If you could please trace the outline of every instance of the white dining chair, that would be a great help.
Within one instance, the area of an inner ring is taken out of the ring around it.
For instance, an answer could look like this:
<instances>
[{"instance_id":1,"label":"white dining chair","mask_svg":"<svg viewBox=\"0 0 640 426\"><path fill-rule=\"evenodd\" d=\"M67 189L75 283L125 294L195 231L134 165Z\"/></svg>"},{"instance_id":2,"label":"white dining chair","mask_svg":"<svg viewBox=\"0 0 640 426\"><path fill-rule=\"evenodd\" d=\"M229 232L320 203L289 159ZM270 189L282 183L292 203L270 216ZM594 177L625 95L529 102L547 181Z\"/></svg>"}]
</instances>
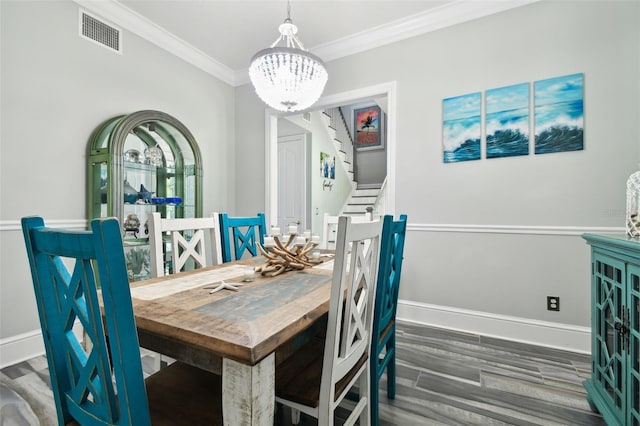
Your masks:
<instances>
[{"instance_id":1,"label":"white dining chair","mask_svg":"<svg viewBox=\"0 0 640 426\"><path fill-rule=\"evenodd\" d=\"M161 218L160 213L153 212L149 222L149 238L151 258L151 274L155 277L165 275L165 261L168 255L171 261L173 273L183 271L190 260L193 262L193 266L198 268L222 263L221 237L218 213L213 213L210 217L194 218L177 218L173 219ZM170 248L168 251L164 239L164 234L170 234ZM207 249L212 251L208 254Z\"/></svg>"},{"instance_id":2,"label":"white dining chair","mask_svg":"<svg viewBox=\"0 0 640 426\"><path fill-rule=\"evenodd\" d=\"M169 269L165 267L165 261L171 260L171 273L182 272L188 264L199 268L223 263L220 236L220 228L218 214L213 212L210 217L196 218L162 218L159 212L153 212L148 222L149 235L151 273L152 277L164 276ZM161 368L163 360L169 364L173 359L154 353L154 364L157 370ZM167 241L170 245L168 251L163 236L168 233L170 237ZM212 251L208 256L207 247Z\"/></svg>"},{"instance_id":3,"label":"white dining chair","mask_svg":"<svg viewBox=\"0 0 640 426\"><path fill-rule=\"evenodd\" d=\"M276 368L276 402L292 408L292 420L297 425L300 411L317 419L320 426L333 425L335 410L354 386L358 387L356 403L345 424L353 424L359 419L360 425L371 425L370 410L370 343L376 290L381 231L381 221L354 222L352 218L343 216L338 219L336 247L326 334L326 338L315 337ZM348 248L351 243L353 248L350 254Z\"/></svg>"},{"instance_id":4,"label":"white dining chair","mask_svg":"<svg viewBox=\"0 0 640 426\"><path fill-rule=\"evenodd\" d=\"M324 213L323 220L322 235L319 248L324 249L334 249L336 240L339 215L331 215ZM379 220L379 216L375 216L375 217L368 213L365 213L361 215L349 215L352 219L352 223L360 223L375 220Z\"/></svg>"}]
</instances>

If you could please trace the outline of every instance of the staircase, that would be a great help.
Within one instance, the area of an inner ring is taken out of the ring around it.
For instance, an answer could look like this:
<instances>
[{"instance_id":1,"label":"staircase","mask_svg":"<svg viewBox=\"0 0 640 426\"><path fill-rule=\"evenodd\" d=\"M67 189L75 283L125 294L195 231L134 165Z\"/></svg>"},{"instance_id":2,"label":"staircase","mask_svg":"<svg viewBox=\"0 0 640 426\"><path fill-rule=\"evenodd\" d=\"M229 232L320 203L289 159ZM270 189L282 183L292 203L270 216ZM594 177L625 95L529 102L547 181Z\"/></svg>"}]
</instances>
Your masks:
<instances>
[{"instance_id":1,"label":"staircase","mask_svg":"<svg viewBox=\"0 0 640 426\"><path fill-rule=\"evenodd\" d=\"M340 107L329 108L324 109L322 114L325 119L330 137L333 141L339 156L351 181L353 189L349 198L338 215L363 215L369 211L379 214L381 191L384 186L384 184L360 186L355 180L355 176L354 169L355 165L353 140L349 131Z\"/></svg>"},{"instance_id":2,"label":"staircase","mask_svg":"<svg viewBox=\"0 0 640 426\"><path fill-rule=\"evenodd\" d=\"M376 187L358 188L353 190L350 197L340 213L342 215L362 215L368 212L367 208L370 208L372 212L381 189L381 184Z\"/></svg>"},{"instance_id":3,"label":"staircase","mask_svg":"<svg viewBox=\"0 0 640 426\"><path fill-rule=\"evenodd\" d=\"M353 142L342 113L339 107L330 108L324 109L322 114L325 119L329 136L333 141L340 159L344 164L345 168L354 188L356 187L354 169L354 151Z\"/></svg>"}]
</instances>

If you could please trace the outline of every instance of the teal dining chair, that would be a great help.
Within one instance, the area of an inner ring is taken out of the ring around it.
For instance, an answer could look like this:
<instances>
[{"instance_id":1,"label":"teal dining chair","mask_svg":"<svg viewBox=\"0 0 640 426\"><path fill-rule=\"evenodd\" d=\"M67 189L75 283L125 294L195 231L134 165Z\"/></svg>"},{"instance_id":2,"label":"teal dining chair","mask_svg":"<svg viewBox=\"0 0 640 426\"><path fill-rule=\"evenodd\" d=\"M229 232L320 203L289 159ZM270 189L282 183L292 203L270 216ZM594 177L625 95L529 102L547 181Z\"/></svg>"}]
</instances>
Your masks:
<instances>
[{"instance_id":1,"label":"teal dining chair","mask_svg":"<svg viewBox=\"0 0 640 426\"><path fill-rule=\"evenodd\" d=\"M124 425L129 426L202 424L213 425L222 424L221 377L177 361L144 380L136 327L119 222L114 218L92 219L90 231L64 230L46 227L41 217L22 218L22 226L31 272L59 425ZM75 330L79 326L84 339L79 338Z\"/></svg>"},{"instance_id":2,"label":"teal dining chair","mask_svg":"<svg viewBox=\"0 0 640 426\"><path fill-rule=\"evenodd\" d=\"M371 366L371 416L373 425L378 425L379 382L386 368L387 374L387 396L392 399L396 397L396 333L395 322L400 281L407 221L407 215L401 215L398 221L393 221L393 216L385 215L383 219L377 289L372 331Z\"/></svg>"},{"instance_id":3,"label":"teal dining chair","mask_svg":"<svg viewBox=\"0 0 640 426\"><path fill-rule=\"evenodd\" d=\"M266 222L264 213L259 213L254 217L231 217L224 213L219 214L220 222L220 228L223 262L228 262L240 259L248 252L253 256L259 255L257 241L264 245L264 237L267 233ZM230 249L233 241L233 253Z\"/></svg>"}]
</instances>

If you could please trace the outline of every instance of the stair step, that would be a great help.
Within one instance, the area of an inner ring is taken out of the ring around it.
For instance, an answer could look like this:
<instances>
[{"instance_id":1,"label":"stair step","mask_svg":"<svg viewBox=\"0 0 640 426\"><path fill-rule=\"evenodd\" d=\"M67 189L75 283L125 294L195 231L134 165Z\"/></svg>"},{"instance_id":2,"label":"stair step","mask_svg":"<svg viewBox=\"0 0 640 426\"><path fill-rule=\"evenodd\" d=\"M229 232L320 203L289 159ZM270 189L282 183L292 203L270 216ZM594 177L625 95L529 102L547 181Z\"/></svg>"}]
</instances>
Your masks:
<instances>
[{"instance_id":1,"label":"stair step","mask_svg":"<svg viewBox=\"0 0 640 426\"><path fill-rule=\"evenodd\" d=\"M344 214L362 214L367 212L366 208L369 207L373 207L373 205L357 205L347 204L343 213Z\"/></svg>"},{"instance_id":2,"label":"stair step","mask_svg":"<svg viewBox=\"0 0 640 426\"><path fill-rule=\"evenodd\" d=\"M369 184L365 184L359 183L358 185L358 189L361 190L366 190L373 189L380 190L382 187L382 183Z\"/></svg>"},{"instance_id":3,"label":"stair step","mask_svg":"<svg viewBox=\"0 0 640 426\"><path fill-rule=\"evenodd\" d=\"M357 189L353 192L352 196L357 197L367 197L365 196L376 197L379 193L379 189Z\"/></svg>"},{"instance_id":4,"label":"stair step","mask_svg":"<svg viewBox=\"0 0 640 426\"><path fill-rule=\"evenodd\" d=\"M350 199L348 204L359 205L365 204L368 205L373 205L375 202L377 197L365 196L352 196L352 198Z\"/></svg>"}]
</instances>

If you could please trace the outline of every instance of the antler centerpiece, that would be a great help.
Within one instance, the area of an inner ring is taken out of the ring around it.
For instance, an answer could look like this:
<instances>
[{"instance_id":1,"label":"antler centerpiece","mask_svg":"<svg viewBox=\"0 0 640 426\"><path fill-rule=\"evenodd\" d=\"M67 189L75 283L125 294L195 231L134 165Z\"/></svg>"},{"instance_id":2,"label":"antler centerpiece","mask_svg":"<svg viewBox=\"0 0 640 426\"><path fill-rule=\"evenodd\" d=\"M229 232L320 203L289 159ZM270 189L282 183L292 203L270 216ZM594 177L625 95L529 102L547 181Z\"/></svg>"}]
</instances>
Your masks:
<instances>
[{"instance_id":1,"label":"antler centerpiece","mask_svg":"<svg viewBox=\"0 0 640 426\"><path fill-rule=\"evenodd\" d=\"M267 260L266 264L255 269L262 274L260 275L272 277L291 270L301 270L321 263L323 262L313 255L312 251L318 247L319 240L319 236L311 236L308 231L302 235L298 235L296 225L290 225L288 239L284 244L283 241L288 236L284 235L281 241L280 236L279 228L275 227L272 228L272 236L266 236L264 239L264 247L258 242L258 247L262 254Z\"/></svg>"}]
</instances>

